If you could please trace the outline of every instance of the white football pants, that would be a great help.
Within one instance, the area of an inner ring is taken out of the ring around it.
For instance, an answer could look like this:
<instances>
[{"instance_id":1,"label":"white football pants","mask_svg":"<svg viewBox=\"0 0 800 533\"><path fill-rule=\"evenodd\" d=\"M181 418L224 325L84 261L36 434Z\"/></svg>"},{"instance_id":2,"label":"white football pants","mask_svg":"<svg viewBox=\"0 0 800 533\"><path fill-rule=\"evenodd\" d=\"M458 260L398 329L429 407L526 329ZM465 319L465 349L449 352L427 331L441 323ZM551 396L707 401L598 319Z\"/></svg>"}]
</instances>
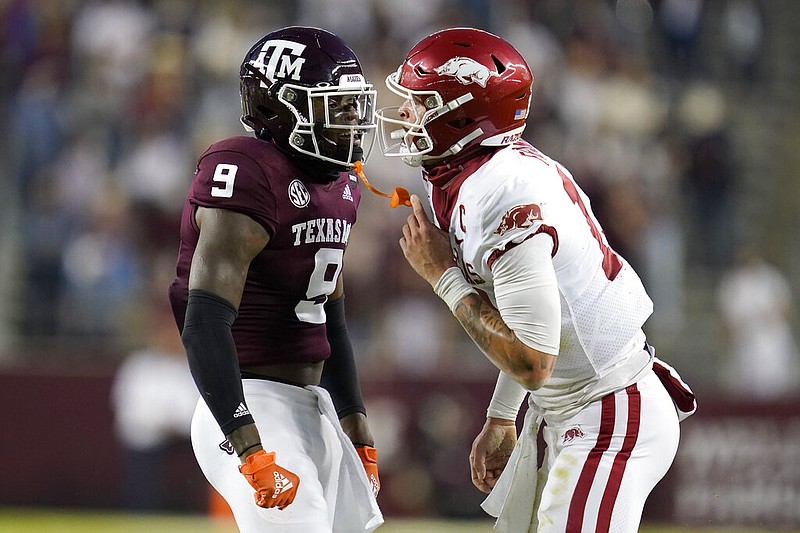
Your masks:
<instances>
[{"instance_id":1,"label":"white football pants","mask_svg":"<svg viewBox=\"0 0 800 533\"><path fill-rule=\"evenodd\" d=\"M230 448L217 423L202 399L198 402L192 423L191 435L195 456L206 478L230 505L239 529L245 533L339 533L372 532L384 522L360 460L338 422L330 396L321 387L299 387L267 380L243 379L246 402L259 430L265 451L276 451L276 463L300 476L300 483L295 501L283 510L259 508L254 501L254 491L238 470L240 460Z\"/></svg>"},{"instance_id":2,"label":"white football pants","mask_svg":"<svg viewBox=\"0 0 800 533\"><path fill-rule=\"evenodd\" d=\"M585 532L634 533L638 531L646 498L671 465L676 454L679 440L679 420L672 400L655 374L651 372L639 382L591 404L565 423L542 428L547 447L537 486L538 526L534 523L530 530L540 533L581 533Z\"/></svg>"}]
</instances>

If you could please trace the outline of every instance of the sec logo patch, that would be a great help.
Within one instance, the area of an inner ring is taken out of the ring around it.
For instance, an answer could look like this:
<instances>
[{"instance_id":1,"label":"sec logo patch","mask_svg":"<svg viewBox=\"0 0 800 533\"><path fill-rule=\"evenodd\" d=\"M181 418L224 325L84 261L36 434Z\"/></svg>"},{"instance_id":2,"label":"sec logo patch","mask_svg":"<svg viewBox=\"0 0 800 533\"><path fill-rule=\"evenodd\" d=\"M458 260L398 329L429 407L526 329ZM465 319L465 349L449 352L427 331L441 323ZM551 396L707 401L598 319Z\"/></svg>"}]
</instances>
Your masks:
<instances>
[{"instance_id":1,"label":"sec logo patch","mask_svg":"<svg viewBox=\"0 0 800 533\"><path fill-rule=\"evenodd\" d=\"M296 179L289 184L288 193L289 198L292 204L299 208L304 208L310 203L310 195L308 191L300 180Z\"/></svg>"}]
</instances>

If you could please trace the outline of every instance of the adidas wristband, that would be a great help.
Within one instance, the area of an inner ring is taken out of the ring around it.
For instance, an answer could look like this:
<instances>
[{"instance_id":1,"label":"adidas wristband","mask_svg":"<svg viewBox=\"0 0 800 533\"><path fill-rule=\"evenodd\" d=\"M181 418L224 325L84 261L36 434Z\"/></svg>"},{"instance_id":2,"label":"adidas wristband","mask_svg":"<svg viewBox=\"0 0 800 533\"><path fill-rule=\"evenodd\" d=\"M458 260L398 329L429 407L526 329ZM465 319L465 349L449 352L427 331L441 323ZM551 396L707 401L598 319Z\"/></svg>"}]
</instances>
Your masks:
<instances>
[{"instance_id":1,"label":"adidas wristband","mask_svg":"<svg viewBox=\"0 0 800 533\"><path fill-rule=\"evenodd\" d=\"M453 313L455 308L462 299L469 294L478 292L467 281L458 267L454 266L447 269L442 275L433 287L434 292L446 303Z\"/></svg>"}]
</instances>

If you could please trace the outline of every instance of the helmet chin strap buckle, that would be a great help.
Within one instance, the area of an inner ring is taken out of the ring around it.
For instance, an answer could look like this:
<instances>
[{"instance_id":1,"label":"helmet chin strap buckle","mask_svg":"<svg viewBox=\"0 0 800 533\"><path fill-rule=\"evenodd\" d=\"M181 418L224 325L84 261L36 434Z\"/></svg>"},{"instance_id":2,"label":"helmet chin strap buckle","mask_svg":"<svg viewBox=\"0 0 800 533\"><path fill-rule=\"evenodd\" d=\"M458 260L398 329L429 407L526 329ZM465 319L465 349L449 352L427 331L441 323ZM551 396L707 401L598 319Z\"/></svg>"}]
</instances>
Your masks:
<instances>
[{"instance_id":1,"label":"helmet chin strap buckle","mask_svg":"<svg viewBox=\"0 0 800 533\"><path fill-rule=\"evenodd\" d=\"M397 208L400 204L411 208L410 193L404 188L400 187L396 187L391 195L380 191L371 185L367 179L363 171L363 162L359 160L353 163L353 170L371 192L379 196L390 199L390 208Z\"/></svg>"}]
</instances>

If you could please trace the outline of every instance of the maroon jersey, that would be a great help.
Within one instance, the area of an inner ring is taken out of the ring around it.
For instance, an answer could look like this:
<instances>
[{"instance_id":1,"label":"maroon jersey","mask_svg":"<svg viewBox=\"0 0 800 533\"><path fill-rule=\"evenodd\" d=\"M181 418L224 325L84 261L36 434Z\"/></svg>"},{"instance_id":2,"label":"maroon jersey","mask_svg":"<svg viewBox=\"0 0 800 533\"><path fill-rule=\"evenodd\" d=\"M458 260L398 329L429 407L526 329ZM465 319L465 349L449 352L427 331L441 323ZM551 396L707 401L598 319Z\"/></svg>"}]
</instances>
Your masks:
<instances>
[{"instance_id":1,"label":"maroon jersey","mask_svg":"<svg viewBox=\"0 0 800 533\"><path fill-rule=\"evenodd\" d=\"M330 356L323 305L335 287L343 266L343 256L361 197L356 177L342 172L336 181L325 183L314 182L270 142L243 136L226 139L213 145L201 156L182 214L176 278L170 288L170 298L178 327L182 330L188 295L189 270L199 234L194 215L198 206L233 210L247 215L263 226L270 236L267 246L253 259L248 272L238 313L232 330L240 365L318 362Z\"/></svg>"}]
</instances>

